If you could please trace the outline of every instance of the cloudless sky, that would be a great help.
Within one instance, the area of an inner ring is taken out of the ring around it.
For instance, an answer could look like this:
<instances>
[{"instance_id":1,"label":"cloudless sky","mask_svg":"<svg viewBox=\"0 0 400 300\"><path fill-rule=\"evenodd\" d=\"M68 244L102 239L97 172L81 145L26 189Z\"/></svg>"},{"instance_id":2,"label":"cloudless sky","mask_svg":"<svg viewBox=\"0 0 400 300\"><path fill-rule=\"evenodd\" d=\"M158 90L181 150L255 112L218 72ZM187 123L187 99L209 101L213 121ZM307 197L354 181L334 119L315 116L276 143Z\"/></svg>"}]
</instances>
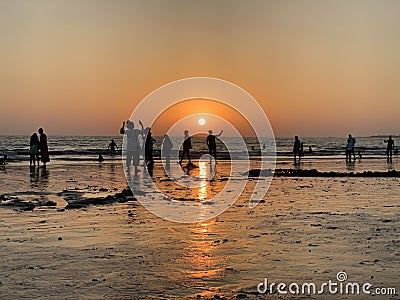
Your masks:
<instances>
[{"instance_id":1,"label":"cloudless sky","mask_svg":"<svg viewBox=\"0 0 400 300\"><path fill-rule=\"evenodd\" d=\"M345 136L350 132L357 136L379 134L400 134L400 88L400 1L378 0L291 1L179 0L106 1L98 0L48 0L26 1L0 0L0 134L30 134L42 125L49 134L76 135L118 135L121 120L127 119L139 101L153 90L166 83L183 78L197 76L210 76L230 81L244 88L257 99L267 115L277 136Z\"/></svg>"}]
</instances>

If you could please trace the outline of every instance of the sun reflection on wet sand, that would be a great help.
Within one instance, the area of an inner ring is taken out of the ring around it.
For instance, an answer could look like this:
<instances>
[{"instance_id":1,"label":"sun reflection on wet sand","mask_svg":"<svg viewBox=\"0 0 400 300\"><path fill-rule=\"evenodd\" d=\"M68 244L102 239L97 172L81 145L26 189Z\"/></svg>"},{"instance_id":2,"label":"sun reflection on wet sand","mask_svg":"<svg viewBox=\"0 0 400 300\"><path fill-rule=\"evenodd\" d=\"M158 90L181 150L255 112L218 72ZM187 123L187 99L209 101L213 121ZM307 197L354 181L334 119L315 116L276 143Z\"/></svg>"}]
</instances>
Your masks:
<instances>
[{"instance_id":1,"label":"sun reflection on wet sand","mask_svg":"<svg viewBox=\"0 0 400 300\"><path fill-rule=\"evenodd\" d=\"M215 233L213 232L212 227L213 221L210 222L198 223L192 229L191 239L187 241L187 246L185 250L185 256L188 261L188 268L187 273L189 276L189 280L193 282L195 286L200 287L207 285L206 283L212 281L218 281L222 274L223 270L220 259L213 255L213 251L217 245L212 238Z\"/></svg>"},{"instance_id":2,"label":"sun reflection on wet sand","mask_svg":"<svg viewBox=\"0 0 400 300\"><path fill-rule=\"evenodd\" d=\"M199 201L203 201L206 200L208 195L207 191L207 187L208 183L206 179L207 179L207 167L205 162L199 162L199 170L200 186L198 196Z\"/></svg>"}]
</instances>

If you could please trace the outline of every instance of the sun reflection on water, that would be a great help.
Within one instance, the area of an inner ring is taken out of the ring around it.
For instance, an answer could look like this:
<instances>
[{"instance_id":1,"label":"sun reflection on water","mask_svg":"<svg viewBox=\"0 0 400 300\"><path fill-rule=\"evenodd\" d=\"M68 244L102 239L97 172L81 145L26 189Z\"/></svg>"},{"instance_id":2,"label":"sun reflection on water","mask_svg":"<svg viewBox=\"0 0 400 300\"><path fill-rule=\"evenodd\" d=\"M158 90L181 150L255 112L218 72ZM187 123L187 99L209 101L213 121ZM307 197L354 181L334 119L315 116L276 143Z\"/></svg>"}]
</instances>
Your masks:
<instances>
[{"instance_id":1,"label":"sun reflection on water","mask_svg":"<svg viewBox=\"0 0 400 300\"><path fill-rule=\"evenodd\" d=\"M188 267L191 268L188 271L192 279L210 280L216 277L220 273L221 269L217 267L217 260L215 256L214 258L213 251L217 244L213 241L212 237L214 234L211 227L212 222L196 223L196 227L192 228L193 232L192 239L188 242L187 253L187 257L189 261Z\"/></svg>"},{"instance_id":2,"label":"sun reflection on water","mask_svg":"<svg viewBox=\"0 0 400 300\"><path fill-rule=\"evenodd\" d=\"M207 187L208 183L206 179L207 179L207 167L205 162L200 161L199 164L199 170L200 186L198 196L199 201L204 201L206 200L208 195L207 191Z\"/></svg>"}]
</instances>

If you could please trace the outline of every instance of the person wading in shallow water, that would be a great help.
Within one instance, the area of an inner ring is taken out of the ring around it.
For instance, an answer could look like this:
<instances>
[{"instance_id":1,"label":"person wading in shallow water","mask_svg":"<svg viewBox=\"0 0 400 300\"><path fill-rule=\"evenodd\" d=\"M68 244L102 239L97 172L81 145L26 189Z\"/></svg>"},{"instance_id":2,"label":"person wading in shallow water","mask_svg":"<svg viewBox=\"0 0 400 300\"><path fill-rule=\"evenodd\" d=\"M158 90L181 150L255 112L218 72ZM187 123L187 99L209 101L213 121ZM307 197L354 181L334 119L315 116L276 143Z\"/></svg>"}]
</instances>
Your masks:
<instances>
[{"instance_id":1,"label":"person wading in shallow water","mask_svg":"<svg viewBox=\"0 0 400 300\"><path fill-rule=\"evenodd\" d=\"M140 134L141 135L145 134L145 129L144 131L143 125L139 120L142 130L134 129L134 123L129 120L125 123L124 121L120 130L120 133L126 135L126 164L127 172L130 173L130 166L132 161L135 168L135 174L137 174L139 170L138 171L139 161L139 156L141 149L138 138Z\"/></svg>"},{"instance_id":2,"label":"person wading in shallow water","mask_svg":"<svg viewBox=\"0 0 400 300\"><path fill-rule=\"evenodd\" d=\"M350 133L347 140L346 151L346 162L351 162L351 155L353 155L354 161L356 160L355 157L355 146L356 140Z\"/></svg>"},{"instance_id":3,"label":"person wading in shallow water","mask_svg":"<svg viewBox=\"0 0 400 300\"><path fill-rule=\"evenodd\" d=\"M37 134L35 133L33 133L30 139L30 166L32 166L32 164L35 168L36 160L39 167L39 139Z\"/></svg>"},{"instance_id":4,"label":"person wading in shallow water","mask_svg":"<svg viewBox=\"0 0 400 300\"><path fill-rule=\"evenodd\" d=\"M115 139L112 139L108 147L108 151L109 149L110 151L111 156L114 156L116 151L117 148L118 150L118 147L114 140Z\"/></svg>"},{"instance_id":5,"label":"person wading in shallow water","mask_svg":"<svg viewBox=\"0 0 400 300\"><path fill-rule=\"evenodd\" d=\"M165 166L168 171L170 168L170 163L171 149L173 148L173 144L171 140L168 135L164 135L164 137L162 145L162 156L166 157L165 158Z\"/></svg>"},{"instance_id":6,"label":"person wading in shallow water","mask_svg":"<svg viewBox=\"0 0 400 300\"><path fill-rule=\"evenodd\" d=\"M209 154L214 157L216 163L217 157L216 141L216 137L222 136L223 130L217 135L213 135L213 131L211 130L208 131L209 135L208 134L207 138L206 142L209 150Z\"/></svg>"},{"instance_id":7,"label":"person wading in shallow water","mask_svg":"<svg viewBox=\"0 0 400 300\"><path fill-rule=\"evenodd\" d=\"M150 168L152 168L154 165L153 150L153 145L154 145L156 141L152 136L151 128L149 127L148 127L144 130L146 131L145 148L145 164Z\"/></svg>"},{"instance_id":8,"label":"person wading in shallow water","mask_svg":"<svg viewBox=\"0 0 400 300\"><path fill-rule=\"evenodd\" d=\"M299 136L295 136L294 144L293 148L294 160L294 164L296 164L297 163L296 156L298 156L298 163L300 163L301 151L301 143L298 137Z\"/></svg>"},{"instance_id":9,"label":"person wading in shallow water","mask_svg":"<svg viewBox=\"0 0 400 300\"><path fill-rule=\"evenodd\" d=\"M42 128L39 128L38 133L39 131L40 138L39 145L41 160L42 164L43 162L43 167L46 168L46 163L50 162L48 147L47 140L47 136L44 132Z\"/></svg>"},{"instance_id":10,"label":"person wading in shallow water","mask_svg":"<svg viewBox=\"0 0 400 300\"><path fill-rule=\"evenodd\" d=\"M185 130L184 133L184 138L182 154L180 159L179 164L182 164L183 158L184 160L185 154L188 158L189 162L188 164L190 165L192 164L191 162L190 153L190 149L192 149L191 139L189 135L189 131L187 130Z\"/></svg>"},{"instance_id":11,"label":"person wading in shallow water","mask_svg":"<svg viewBox=\"0 0 400 300\"><path fill-rule=\"evenodd\" d=\"M393 141L392 136L389 136L389 139L384 141L386 142L384 143L387 143L387 151L386 149L387 160L388 164L390 162L392 162L392 157L394 149L394 139Z\"/></svg>"}]
</instances>

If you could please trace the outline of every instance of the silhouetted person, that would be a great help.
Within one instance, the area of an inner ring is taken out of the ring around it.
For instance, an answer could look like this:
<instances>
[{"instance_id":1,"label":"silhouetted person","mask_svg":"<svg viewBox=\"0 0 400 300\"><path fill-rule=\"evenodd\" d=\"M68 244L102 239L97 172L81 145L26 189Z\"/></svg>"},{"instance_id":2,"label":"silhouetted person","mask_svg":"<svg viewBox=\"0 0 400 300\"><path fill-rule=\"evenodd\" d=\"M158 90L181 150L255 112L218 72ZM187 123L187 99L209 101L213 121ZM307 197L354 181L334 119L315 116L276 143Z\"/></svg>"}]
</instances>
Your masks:
<instances>
[{"instance_id":1,"label":"silhouetted person","mask_svg":"<svg viewBox=\"0 0 400 300\"><path fill-rule=\"evenodd\" d=\"M39 145L41 160L41 161L44 165L44 167L46 167L46 163L50 162L48 147L47 141L47 137L42 128L39 128L38 133L39 131L40 136Z\"/></svg>"},{"instance_id":2,"label":"silhouetted person","mask_svg":"<svg viewBox=\"0 0 400 300\"><path fill-rule=\"evenodd\" d=\"M40 143L38 135L35 133L34 132L30 138L30 166L36 166L36 160L39 167L39 143Z\"/></svg>"},{"instance_id":3,"label":"silhouetted person","mask_svg":"<svg viewBox=\"0 0 400 300\"><path fill-rule=\"evenodd\" d=\"M303 157L304 155L304 144L305 143L301 142L300 149L300 156Z\"/></svg>"},{"instance_id":4,"label":"silhouetted person","mask_svg":"<svg viewBox=\"0 0 400 300\"><path fill-rule=\"evenodd\" d=\"M164 135L164 137L162 145L162 156L166 157L165 158L166 166L167 171L170 167L170 153L172 149L173 145L173 144L168 135Z\"/></svg>"},{"instance_id":5,"label":"silhouetted person","mask_svg":"<svg viewBox=\"0 0 400 300\"><path fill-rule=\"evenodd\" d=\"M156 141L152 136L151 129L152 128L147 127L146 130L145 150L145 162L148 167L153 167L154 163L153 154L153 146Z\"/></svg>"},{"instance_id":6,"label":"silhouetted person","mask_svg":"<svg viewBox=\"0 0 400 300\"><path fill-rule=\"evenodd\" d=\"M222 135L223 131L222 129L218 135L213 135L213 131L211 130L208 131L209 135L207 137L206 142L209 150L209 154L214 157L215 161L217 160L216 140L216 137L218 137Z\"/></svg>"},{"instance_id":7,"label":"silhouetted person","mask_svg":"<svg viewBox=\"0 0 400 300\"><path fill-rule=\"evenodd\" d=\"M346 162L351 162L351 155L353 155L355 162L355 152L354 148L356 141L354 137L353 138L351 134L350 133L347 140L346 151Z\"/></svg>"},{"instance_id":8,"label":"silhouetted person","mask_svg":"<svg viewBox=\"0 0 400 300\"><path fill-rule=\"evenodd\" d=\"M113 157L115 154L116 149L118 149L117 145L114 140L115 139L112 139L108 147L108 150L110 150L110 153Z\"/></svg>"},{"instance_id":9,"label":"silhouetted person","mask_svg":"<svg viewBox=\"0 0 400 300\"><path fill-rule=\"evenodd\" d=\"M98 159L99 162L103 162L104 160L104 156L103 158L102 154L99 154Z\"/></svg>"},{"instance_id":10,"label":"silhouetted person","mask_svg":"<svg viewBox=\"0 0 400 300\"><path fill-rule=\"evenodd\" d=\"M387 148L386 152L387 158L387 162L392 162L392 157L394 149L394 141L390 135L388 140L385 140L385 143L387 143Z\"/></svg>"},{"instance_id":11,"label":"silhouetted person","mask_svg":"<svg viewBox=\"0 0 400 300\"><path fill-rule=\"evenodd\" d=\"M188 156L189 164L191 164L190 153L190 149L192 149L191 138L190 138L188 130L185 130L184 133L184 137L183 148L181 158L179 162L179 164L181 164L186 154L187 158Z\"/></svg>"},{"instance_id":12,"label":"silhouetted person","mask_svg":"<svg viewBox=\"0 0 400 300\"><path fill-rule=\"evenodd\" d=\"M311 154L313 153L312 147L310 145L309 148L308 153Z\"/></svg>"},{"instance_id":13,"label":"silhouetted person","mask_svg":"<svg viewBox=\"0 0 400 300\"><path fill-rule=\"evenodd\" d=\"M295 136L294 144L293 148L294 160L295 165L297 163L296 156L298 156L299 162L300 164L301 148L301 143L298 137L299 136Z\"/></svg>"},{"instance_id":14,"label":"silhouetted person","mask_svg":"<svg viewBox=\"0 0 400 300\"><path fill-rule=\"evenodd\" d=\"M127 172L130 173L130 166L132 162L135 167L135 175L138 171L139 161L139 157L141 149L138 138L139 136L144 134L143 124L142 126L142 130L134 129L134 123L128 120L125 127L125 123L124 121L119 133L126 135L126 162Z\"/></svg>"}]
</instances>

